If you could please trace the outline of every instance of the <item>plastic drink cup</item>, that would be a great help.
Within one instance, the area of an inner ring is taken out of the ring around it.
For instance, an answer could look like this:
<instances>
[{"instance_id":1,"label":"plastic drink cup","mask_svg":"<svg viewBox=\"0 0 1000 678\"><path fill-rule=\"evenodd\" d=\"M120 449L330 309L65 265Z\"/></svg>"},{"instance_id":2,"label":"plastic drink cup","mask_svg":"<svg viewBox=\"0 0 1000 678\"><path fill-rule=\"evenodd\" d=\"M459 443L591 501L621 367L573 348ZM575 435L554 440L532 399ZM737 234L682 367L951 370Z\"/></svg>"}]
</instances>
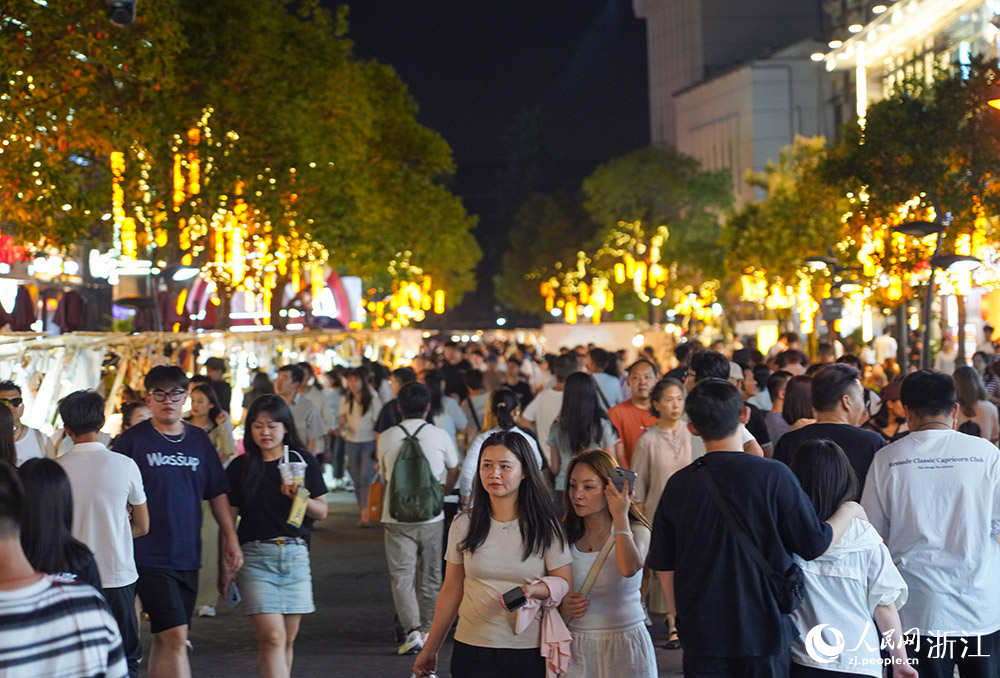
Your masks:
<instances>
[{"instance_id":1,"label":"plastic drink cup","mask_svg":"<svg viewBox=\"0 0 1000 678\"><path fill-rule=\"evenodd\" d=\"M300 486L304 486L306 470L306 463L302 462L290 462L290 468L294 483Z\"/></svg>"},{"instance_id":2,"label":"plastic drink cup","mask_svg":"<svg viewBox=\"0 0 1000 678\"><path fill-rule=\"evenodd\" d=\"M291 463L283 462L279 462L278 467L281 477L283 485L291 485L295 484L295 477L294 477Z\"/></svg>"}]
</instances>

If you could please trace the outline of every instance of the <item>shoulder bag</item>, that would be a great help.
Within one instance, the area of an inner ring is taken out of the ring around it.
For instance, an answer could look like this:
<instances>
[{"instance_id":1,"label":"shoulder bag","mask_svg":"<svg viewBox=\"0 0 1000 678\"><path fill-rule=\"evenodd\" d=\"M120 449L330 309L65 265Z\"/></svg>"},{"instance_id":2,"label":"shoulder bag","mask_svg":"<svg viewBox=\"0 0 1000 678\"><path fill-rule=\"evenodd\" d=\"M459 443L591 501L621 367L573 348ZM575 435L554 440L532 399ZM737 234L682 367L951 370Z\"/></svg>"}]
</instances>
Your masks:
<instances>
[{"instance_id":1,"label":"shoulder bag","mask_svg":"<svg viewBox=\"0 0 1000 678\"><path fill-rule=\"evenodd\" d=\"M698 460L697 464L706 477L713 502L721 513L727 526L743 549L757 565L764 576L767 585L781 613L789 614L802 604L804 596L804 575L800 567L795 562L783 573L779 572L763 555L737 520L729 504L722 496L704 460Z\"/></svg>"},{"instance_id":2,"label":"shoulder bag","mask_svg":"<svg viewBox=\"0 0 1000 678\"><path fill-rule=\"evenodd\" d=\"M585 597L588 596L601 569L606 561L615 542L614 528L612 531L593 564L578 592Z\"/></svg>"}]
</instances>

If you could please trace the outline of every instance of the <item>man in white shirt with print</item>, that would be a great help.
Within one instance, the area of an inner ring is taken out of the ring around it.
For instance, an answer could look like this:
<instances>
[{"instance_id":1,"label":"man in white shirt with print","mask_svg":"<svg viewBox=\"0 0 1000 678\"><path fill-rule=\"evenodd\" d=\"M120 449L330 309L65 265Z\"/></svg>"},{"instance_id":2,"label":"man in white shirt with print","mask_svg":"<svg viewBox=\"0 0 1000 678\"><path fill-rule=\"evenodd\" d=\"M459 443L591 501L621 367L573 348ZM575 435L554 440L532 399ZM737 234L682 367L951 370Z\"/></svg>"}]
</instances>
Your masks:
<instances>
[{"instance_id":1,"label":"man in white shirt with print","mask_svg":"<svg viewBox=\"0 0 1000 678\"><path fill-rule=\"evenodd\" d=\"M111 451L97 439L105 420L103 397L92 391L76 391L59 402L59 412L68 436L73 440L73 447L57 460L69 476L74 502L72 534L90 547L96 559L104 596L118 624L130 677L138 678L141 647L135 609L136 582L138 578L133 549L133 539L145 535L149 529L149 517L141 475L136 463L128 457Z\"/></svg>"},{"instance_id":2,"label":"man in white shirt with print","mask_svg":"<svg viewBox=\"0 0 1000 678\"><path fill-rule=\"evenodd\" d=\"M1000 548L993 527L1000 518L1000 451L988 441L952 430L957 412L955 387L950 375L923 370L907 376L902 384L901 399L911 433L877 452L868 473L861 502L872 524L887 542L890 553L909 588L909 601L900 611L904 630L917 629L920 645L908 648L922 678L951 678L956 664L962 678L1000 676Z\"/></svg>"},{"instance_id":3,"label":"man in white shirt with print","mask_svg":"<svg viewBox=\"0 0 1000 678\"><path fill-rule=\"evenodd\" d=\"M426 422L431 395L427 387L419 383L409 383L400 389L396 401L403 419L401 423L386 430L379 436L377 444L378 470L386 482L382 520L385 530L385 548L394 606L401 625L407 635L397 654L415 654L423 648L424 635L430 628L437 596L440 590L444 514L442 510L430 519L418 522L401 522L391 515L390 509L394 467L407 435L415 436L435 478L449 489L457 479L459 458L454 442L446 431Z\"/></svg>"}]
</instances>

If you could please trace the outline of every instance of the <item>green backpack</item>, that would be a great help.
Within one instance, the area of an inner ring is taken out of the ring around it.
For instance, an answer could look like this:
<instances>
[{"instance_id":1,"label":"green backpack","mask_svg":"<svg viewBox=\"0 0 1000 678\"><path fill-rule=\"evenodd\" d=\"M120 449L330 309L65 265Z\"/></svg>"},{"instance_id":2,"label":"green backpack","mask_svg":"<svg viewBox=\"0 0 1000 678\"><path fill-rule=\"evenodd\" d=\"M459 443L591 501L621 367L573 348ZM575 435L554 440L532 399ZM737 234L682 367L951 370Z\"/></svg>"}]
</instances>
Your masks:
<instances>
[{"instance_id":1,"label":"green backpack","mask_svg":"<svg viewBox=\"0 0 1000 678\"><path fill-rule=\"evenodd\" d=\"M443 508L444 489L432 472L430 464L423 452L417 436L426 423L420 426L415 433L411 434L400 424L405 436L392 471L389 504L389 516L402 523L415 523L430 520L439 514Z\"/></svg>"}]
</instances>

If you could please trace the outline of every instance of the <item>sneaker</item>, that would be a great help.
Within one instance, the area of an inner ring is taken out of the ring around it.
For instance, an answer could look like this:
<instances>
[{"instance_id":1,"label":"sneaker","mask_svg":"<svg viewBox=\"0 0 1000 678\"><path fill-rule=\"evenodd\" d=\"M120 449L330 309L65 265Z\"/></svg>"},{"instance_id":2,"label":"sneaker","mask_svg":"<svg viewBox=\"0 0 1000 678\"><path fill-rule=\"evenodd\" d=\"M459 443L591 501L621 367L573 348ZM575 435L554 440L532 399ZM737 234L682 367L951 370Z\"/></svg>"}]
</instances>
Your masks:
<instances>
[{"instance_id":1,"label":"sneaker","mask_svg":"<svg viewBox=\"0 0 1000 678\"><path fill-rule=\"evenodd\" d=\"M198 617L216 617L216 609L214 606L206 605L202 605L197 608L196 612Z\"/></svg>"},{"instance_id":2,"label":"sneaker","mask_svg":"<svg viewBox=\"0 0 1000 678\"><path fill-rule=\"evenodd\" d=\"M398 647L397 652L398 655L410 655L419 653L423 648L423 637L419 630L414 630L409 632L404 642Z\"/></svg>"}]
</instances>

